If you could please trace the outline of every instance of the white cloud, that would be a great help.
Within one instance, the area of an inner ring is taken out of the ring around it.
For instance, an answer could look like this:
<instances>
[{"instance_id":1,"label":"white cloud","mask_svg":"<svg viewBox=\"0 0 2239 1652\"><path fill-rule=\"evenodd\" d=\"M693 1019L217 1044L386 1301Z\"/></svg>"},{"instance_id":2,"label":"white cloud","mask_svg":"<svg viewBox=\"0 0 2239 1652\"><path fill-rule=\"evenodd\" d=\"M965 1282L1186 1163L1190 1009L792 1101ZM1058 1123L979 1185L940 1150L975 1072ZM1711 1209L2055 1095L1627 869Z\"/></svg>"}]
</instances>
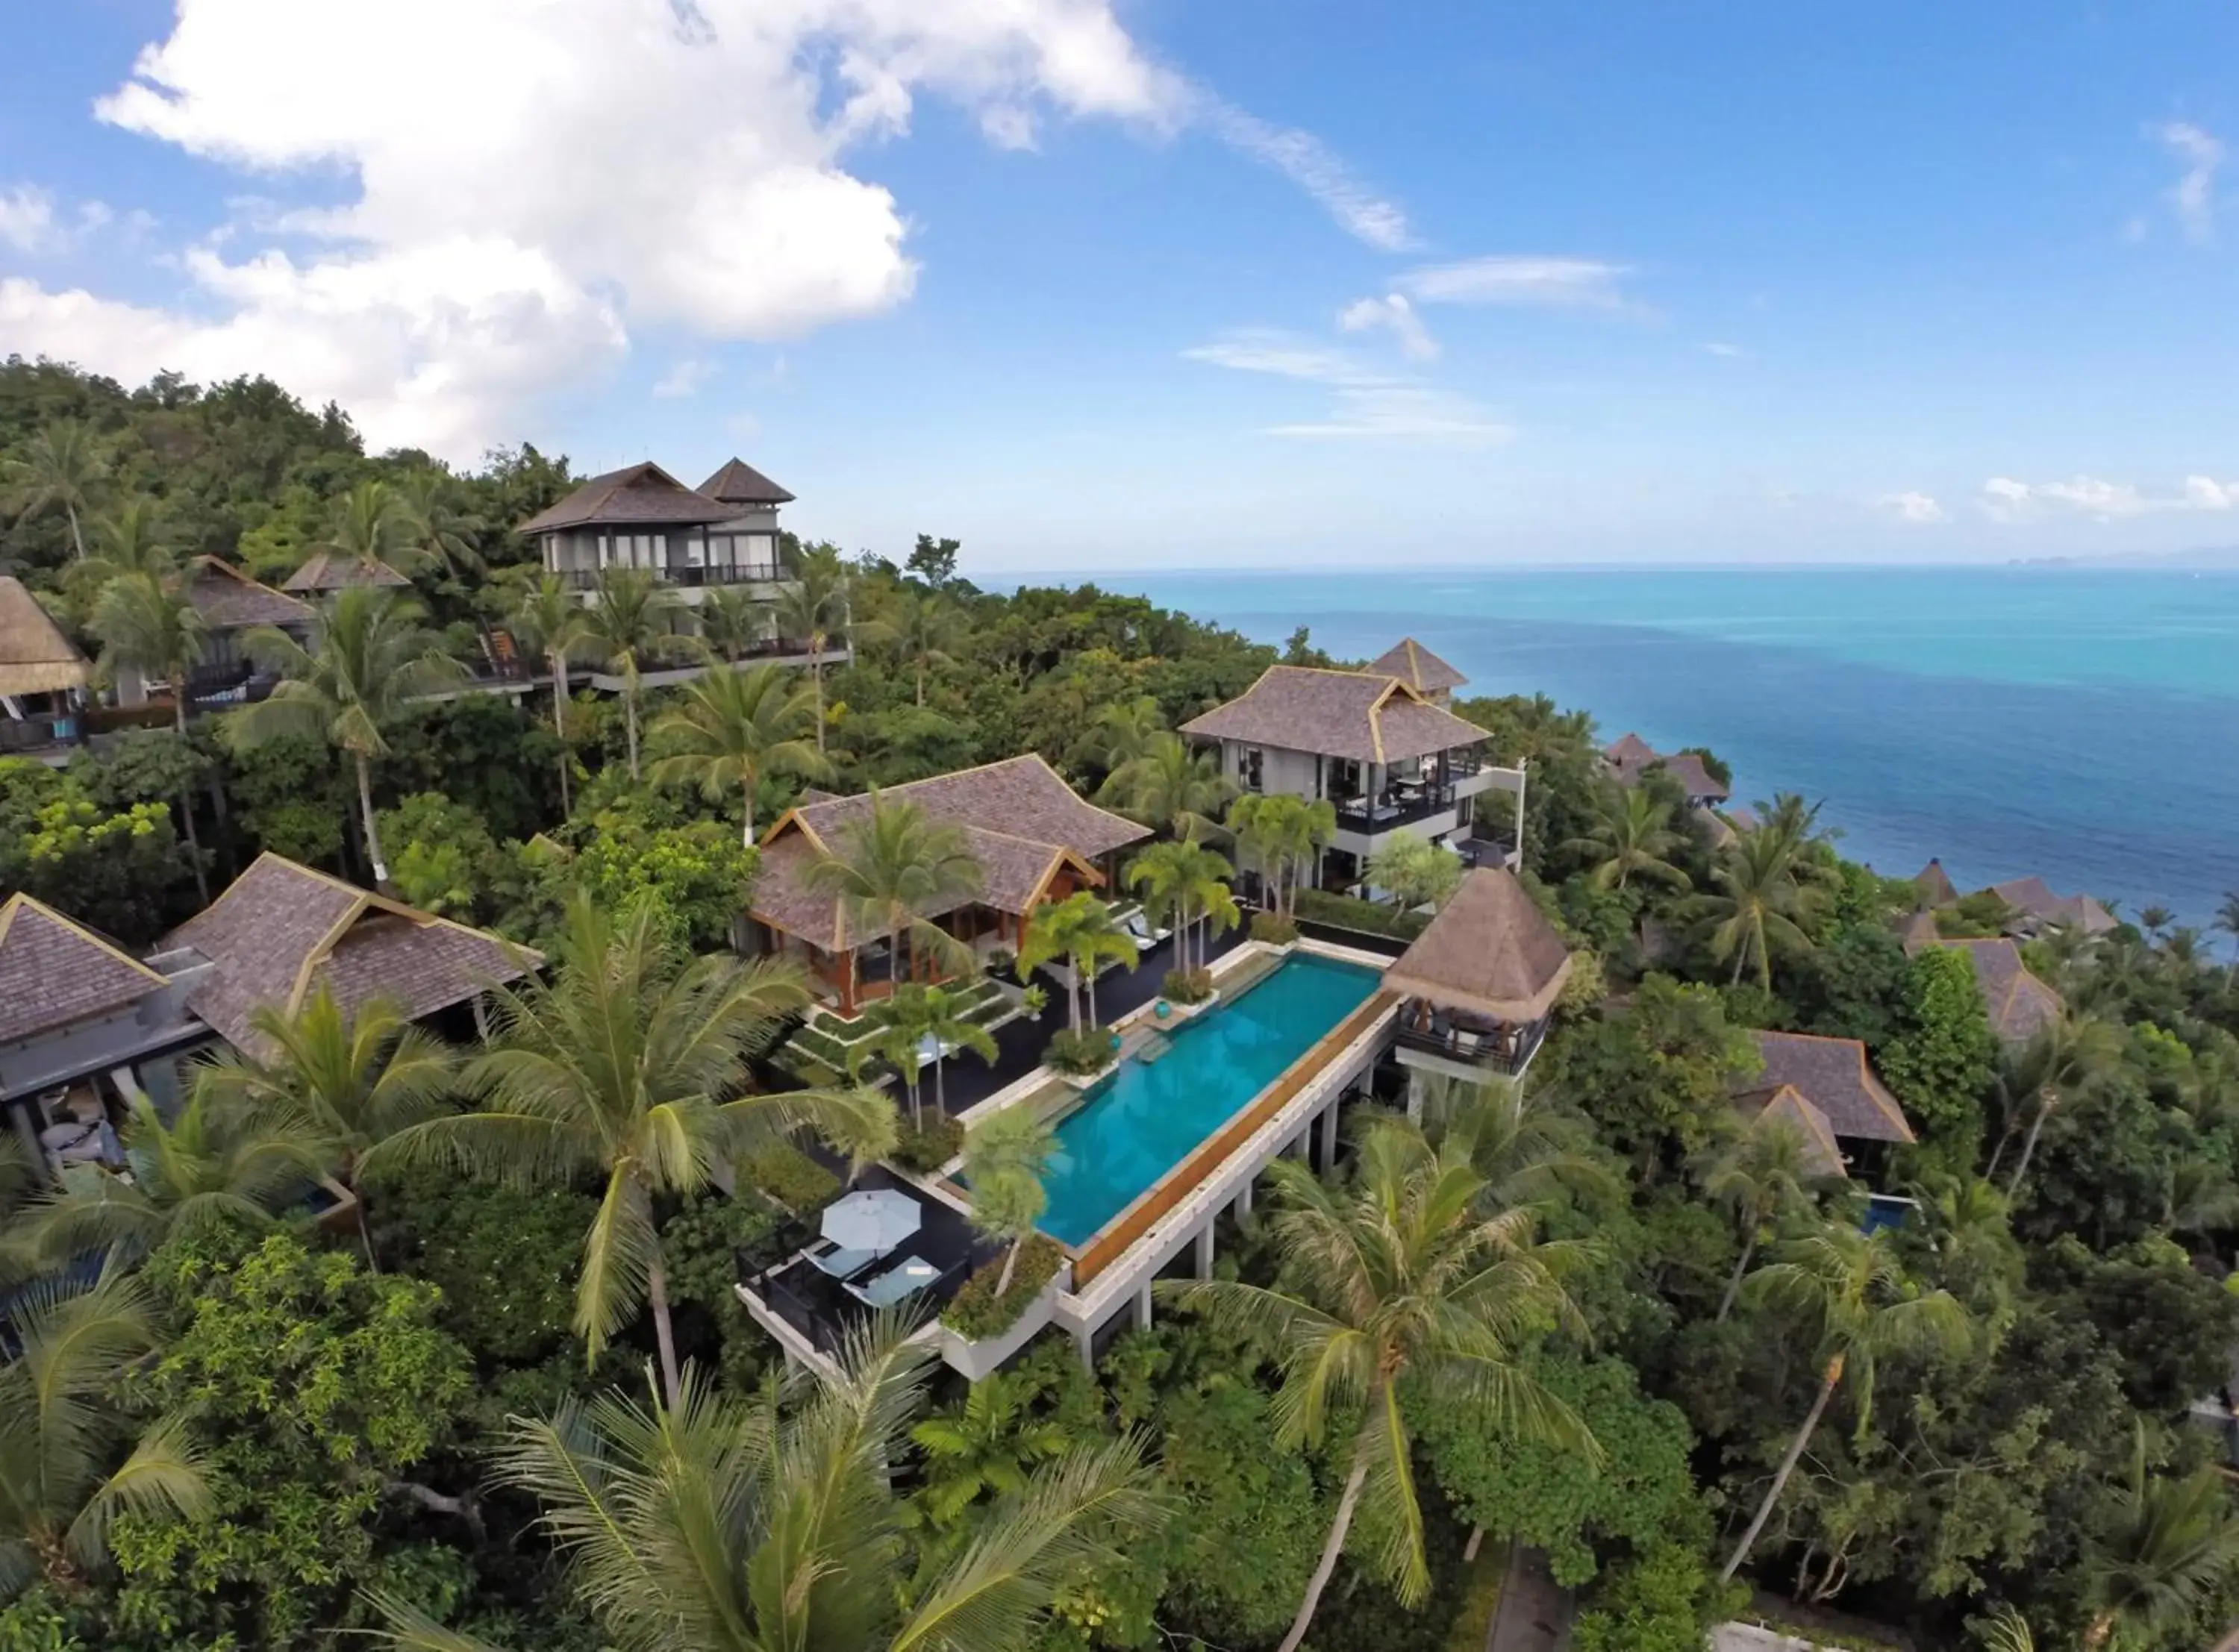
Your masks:
<instances>
[{"instance_id":1,"label":"white cloud","mask_svg":"<svg viewBox=\"0 0 2239 1652\"><path fill-rule=\"evenodd\" d=\"M2011 523L2033 520L2049 513L2063 512L2108 521L2154 513L2175 511L2222 511L2239 508L2239 481L2222 481L2202 475L2187 476L2179 490L2169 493L2148 493L2134 484L2080 475L2064 481L2031 483L2004 477L1992 478L1983 485L1980 507L1991 519Z\"/></svg>"},{"instance_id":2,"label":"white cloud","mask_svg":"<svg viewBox=\"0 0 2239 1652\"><path fill-rule=\"evenodd\" d=\"M2220 511L2239 507L2239 483L2222 483L2205 476L2193 475L2187 478L2184 484L2185 502L2190 508Z\"/></svg>"},{"instance_id":3,"label":"white cloud","mask_svg":"<svg viewBox=\"0 0 2239 1652\"><path fill-rule=\"evenodd\" d=\"M1184 358L1236 370L1268 375L1328 387L1332 404L1327 415L1317 421L1284 422L1263 428L1263 434L1305 439L1382 438L1465 445L1485 445L1511 440L1514 428L1467 396L1429 384L1415 375L1386 372L1343 351L1270 329L1246 329L1184 351Z\"/></svg>"},{"instance_id":4,"label":"white cloud","mask_svg":"<svg viewBox=\"0 0 2239 1652\"><path fill-rule=\"evenodd\" d=\"M1917 491L1907 491L1882 496L1876 503L1892 513L1903 522L1916 525L1929 525L1946 521L1946 514L1936 498Z\"/></svg>"},{"instance_id":5,"label":"white cloud","mask_svg":"<svg viewBox=\"0 0 2239 1652\"><path fill-rule=\"evenodd\" d=\"M717 371L717 364L708 358L681 358L675 362L653 386L651 393L654 397L662 399L685 398L694 395Z\"/></svg>"},{"instance_id":6,"label":"white cloud","mask_svg":"<svg viewBox=\"0 0 2239 1652\"><path fill-rule=\"evenodd\" d=\"M1198 111L1206 126L1233 148L1283 174L1321 205L1346 232L1367 244L1385 251L1404 251L1416 244L1402 207L1372 190L1345 163L1310 133L1273 125L1213 98L1202 98Z\"/></svg>"},{"instance_id":7,"label":"white cloud","mask_svg":"<svg viewBox=\"0 0 2239 1652\"><path fill-rule=\"evenodd\" d=\"M0 192L0 243L24 255L41 255L69 250L113 222L114 214L105 203L95 200L79 202L73 216L59 211L54 197L47 189L30 185L20 185Z\"/></svg>"},{"instance_id":8,"label":"white cloud","mask_svg":"<svg viewBox=\"0 0 2239 1652\"><path fill-rule=\"evenodd\" d=\"M2169 122L2152 129L2152 133L2172 155L2185 164L2185 170L2168 194L2171 207L2186 236L2197 242L2212 238L2218 202L2216 191L2217 176L2227 157L2226 145L2202 128L2186 122Z\"/></svg>"},{"instance_id":9,"label":"white cloud","mask_svg":"<svg viewBox=\"0 0 2239 1652\"><path fill-rule=\"evenodd\" d=\"M1436 359L1441 349L1407 298L1396 293L1379 297L1361 298L1339 314L1339 328L1348 333L1387 328L1394 336L1403 354L1410 359L1422 361Z\"/></svg>"},{"instance_id":10,"label":"white cloud","mask_svg":"<svg viewBox=\"0 0 2239 1652\"><path fill-rule=\"evenodd\" d=\"M1597 260L1559 257L1490 255L1457 262L1418 268L1405 273L1396 284L1417 302L1620 309L1624 303L1618 287L1628 268Z\"/></svg>"},{"instance_id":11,"label":"white cloud","mask_svg":"<svg viewBox=\"0 0 2239 1652\"><path fill-rule=\"evenodd\" d=\"M1721 358L1737 359L1748 354L1743 348L1731 343L1713 341L1702 342L1698 348L1704 353Z\"/></svg>"}]
</instances>

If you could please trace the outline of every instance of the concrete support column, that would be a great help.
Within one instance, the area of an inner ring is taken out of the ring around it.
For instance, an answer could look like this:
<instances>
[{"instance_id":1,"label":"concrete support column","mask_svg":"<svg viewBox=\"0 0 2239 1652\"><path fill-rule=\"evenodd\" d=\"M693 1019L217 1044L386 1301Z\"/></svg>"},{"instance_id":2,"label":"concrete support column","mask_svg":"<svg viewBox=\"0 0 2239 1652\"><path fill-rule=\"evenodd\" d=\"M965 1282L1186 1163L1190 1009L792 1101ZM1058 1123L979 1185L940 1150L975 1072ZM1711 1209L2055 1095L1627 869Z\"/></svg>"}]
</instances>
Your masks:
<instances>
[{"instance_id":1,"label":"concrete support column","mask_svg":"<svg viewBox=\"0 0 2239 1652\"><path fill-rule=\"evenodd\" d=\"M1093 1330L1084 1328L1075 1333L1077 1350L1084 1370L1093 1381L1096 1374Z\"/></svg>"},{"instance_id":2,"label":"concrete support column","mask_svg":"<svg viewBox=\"0 0 2239 1652\"><path fill-rule=\"evenodd\" d=\"M1246 1178L1236 1194L1233 1208L1239 1220L1250 1215L1252 1211L1254 1184L1254 1178Z\"/></svg>"},{"instance_id":3,"label":"concrete support column","mask_svg":"<svg viewBox=\"0 0 2239 1652\"><path fill-rule=\"evenodd\" d=\"M1146 1277L1138 1288L1134 1304L1135 1328L1145 1330L1151 1328L1153 1317L1153 1300L1152 1280Z\"/></svg>"},{"instance_id":4,"label":"concrete support column","mask_svg":"<svg viewBox=\"0 0 2239 1652\"><path fill-rule=\"evenodd\" d=\"M1287 1156L1302 1160L1307 1158L1311 1133L1311 1125L1300 1130L1299 1133L1284 1150Z\"/></svg>"},{"instance_id":5,"label":"concrete support column","mask_svg":"<svg viewBox=\"0 0 2239 1652\"><path fill-rule=\"evenodd\" d=\"M1320 1167L1325 1176L1334 1166L1337 1144L1339 1106L1338 1099L1333 1097L1321 1116L1321 1142Z\"/></svg>"},{"instance_id":6,"label":"concrete support column","mask_svg":"<svg viewBox=\"0 0 2239 1652\"><path fill-rule=\"evenodd\" d=\"M1410 1122L1419 1124L1423 1114L1425 1094L1425 1081L1419 1071L1410 1067L1408 1071L1406 1097L1406 1115Z\"/></svg>"},{"instance_id":7,"label":"concrete support column","mask_svg":"<svg viewBox=\"0 0 2239 1652\"><path fill-rule=\"evenodd\" d=\"M1217 1216L1215 1212L1208 1214L1195 1239L1195 1273L1198 1280L1204 1281L1212 1279L1214 1254L1214 1227Z\"/></svg>"}]
</instances>

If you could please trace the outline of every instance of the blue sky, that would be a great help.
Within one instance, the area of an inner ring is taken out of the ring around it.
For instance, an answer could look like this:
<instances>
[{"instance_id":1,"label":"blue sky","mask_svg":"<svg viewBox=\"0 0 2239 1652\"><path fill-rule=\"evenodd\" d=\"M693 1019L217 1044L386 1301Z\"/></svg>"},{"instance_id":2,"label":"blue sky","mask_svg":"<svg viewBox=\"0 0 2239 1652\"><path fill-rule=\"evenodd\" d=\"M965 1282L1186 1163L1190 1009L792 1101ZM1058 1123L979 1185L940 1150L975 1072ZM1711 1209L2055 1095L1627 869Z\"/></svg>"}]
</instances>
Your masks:
<instances>
[{"instance_id":1,"label":"blue sky","mask_svg":"<svg viewBox=\"0 0 2239 1652\"><path fill-rule=\"evenodd\" d=\"M490 442L532 441L589 469L652 456L694 481L735 450L797 492L802 530L893 552L921 528L961 537L975 569L1662 561L1952 560L2169 549L2239 541L2229 142L2239 140L2238 18L2222 3L1889 5L1840 18L1812 6L1036 0L189 0L0 3L0 351L57 354L133 381L165 364L204 379L253 369L354 409L371 438L470 459Z\"/></svg>"}]
</instances>

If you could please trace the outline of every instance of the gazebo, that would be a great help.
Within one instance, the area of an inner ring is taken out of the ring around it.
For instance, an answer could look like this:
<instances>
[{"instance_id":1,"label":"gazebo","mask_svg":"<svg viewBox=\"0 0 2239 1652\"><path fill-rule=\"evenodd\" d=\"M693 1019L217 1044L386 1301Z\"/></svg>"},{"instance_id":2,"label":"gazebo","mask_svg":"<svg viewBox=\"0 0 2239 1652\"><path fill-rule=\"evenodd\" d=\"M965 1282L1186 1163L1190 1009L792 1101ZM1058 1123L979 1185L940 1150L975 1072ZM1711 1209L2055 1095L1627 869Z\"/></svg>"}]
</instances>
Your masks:
<instances>
[{"instance_id":1,"label":"gazebo","mask_svg":"<svg viewBox=\"0 0 2239 1652\"><path fill-rule=\"evenodd\" d=\"M1478 1082L1489 1076L1521 1077L1544 1038L1550 1014L1570 974L1572 961L1564 940L1515 877L1502 868L1479 868L1468 872L1453 898L1385 974L1384 988L1407 999L1399 1017L1396 1058L1410 1070L1410 1111L1419 1110L1421 1072Z\"/></svg>"},{"instance_id":2,"label":"gazebo","mask_svg":"<svg viewBox=\"0 0 2239 1652\"><path fill-rule=\"evenodd\" d=\"M90 686L93 674L89 662L20 581L0 576L0 751L46 745L71 736L67 729L57 726L57 714L66 708L59 697ZM36 696L43 699L39 708L28 708L23 702Z\"/></svg>"}]
</instances>

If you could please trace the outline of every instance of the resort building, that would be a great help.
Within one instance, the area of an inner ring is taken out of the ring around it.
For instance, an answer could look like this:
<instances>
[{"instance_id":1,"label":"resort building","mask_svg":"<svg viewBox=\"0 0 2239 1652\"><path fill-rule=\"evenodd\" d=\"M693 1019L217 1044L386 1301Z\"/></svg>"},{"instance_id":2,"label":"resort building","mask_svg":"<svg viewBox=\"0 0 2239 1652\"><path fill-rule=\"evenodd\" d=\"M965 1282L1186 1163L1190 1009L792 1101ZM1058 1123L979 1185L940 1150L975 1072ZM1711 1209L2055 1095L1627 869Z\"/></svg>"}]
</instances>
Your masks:
<instances>
[{"instance_id":1,"label":"resort building","mask_svg":"<svg viewBox=\"0 0 2239 1652\"><path fill-rule=\"evenodd\" d=\"M1384 975L1385 988L1405 1000L1397 1024L1395 1057L1409 1071L1409 1111L1418 1114L1426 1075L1472 1083L1492 1077L1521 1078L1545 1036L1550 1013L1571 972L1570 949L1517 879L1505 869L1480 868L1467 873L1455 895Z\"/></svg>"},{"instance_id":2,"label":"resort building","mask_svg":"<svg viewBox=\"0 0 2239 1652\"><path fill-rule=\"evenodd\" d=\"M409 587L410 581L395 567L377 559L349 557L322 551L315 553L283 582L283 589L288 593L316 599L348 588L364 587L385 589L399 589Z\"/></svg>"},{"instance_id":3,"label":"resort building","mask_svg":"<svg viewBox=\"0 0 2239 1652\"><path fill-rule=\"evenodd\" d=\"M1660 770L1672 778L1679 786L1691 808L1712 810L1729 800L1731 788L1711 775L1701 757L1695 753L1660 753L1636 733L1629 732L1604 750L1604 760L1613 778L1622 786L1631 786L1649 772Z\"/></svg>"},{"instance_id":4,"label":"resort building","mask_svg":"<svg viewBox=\"0 0 2239 1652\"><path fill-rule=\"evenodd\" d=\"M929 819L959 826L985 874L980 892L922 914L980 952L1017 949L1026 914L1043 901L1061 900L1080 888L1111 886L1116 876L1118 851L1151 835L1146 827L1083 800L1039 754L1030 754L889 788L882 797L915 804ZM825 855L845 853L849 833L870 815L870 797L821 797L788 810L765 833L749 913L748 950L801 959L844 1013L887 992L904 962L891 956L887 935L865 931L834 898L810 888L807 870Z\"/></svg>"},{"instance_id":5,"label":"resort building","mask_svg":"<svg viewBox=\"0 0 2239 1652\"><path fill-rule=\"evenodd\" d=\"M1482 753L1489 733L1432 701L1463 680L1452 668L1410 641L1393 651L1428 687L1380 672L1272 666L1244 694L1182 725L1181 734L1219 751L1221 771L1242 792L1289 794L1335 805L1337 833L1323 853L1315 882L1325 887L1348 891L1360 885L1367 860L1391 834L1404 832L1452 846L1473 846L1480 794L1497 790L1514 798L1505 839L1490 820L1490 856L1468 849L1471 858L1511 866L1518 864L1525 780L1523 771L1490 765Z\"/></svg>"},{"instance_id":6,"label":"resort building","mask_svg":"<svg viewBox=\"0 0 2239 1652\"><path fill-rule=\"evenodd\" d=\"M1802 1129L1822 1175L1847 1175L1856 1152L1878 1152L1882 1144L1910 1144L1917 1138L1897 1101L1872 1070L1861 1040L1760 1030L1753 1035L1763 1067L1735 1092L1735 1105L1751 1122L1766 1115L1787 1118Z\"/></svg>"},{"instance_id":7,"label":"resort building","mask_svg":"<svg viewBox=\"0 0 2239 1652\"><path fill-rule=\"evenodd\" d=\"M1452 691L1465 685L1468 680L1455 667L1409 637L1403 640L1365 667L1367 674L1395 677L1431 703L1444 707L1450 707Z\"/></svg>"},{"instance_id":8,"label":"resort building","mask_svg":"<svg viewBox=\"0 0 2239 1652\"><path fill-rule=\"evenodd\" d=\"M2117 920L2103 904L2087 895L2056 896L2041 876L2031 876L1991 886L1987 892L1995 895L2013 913L2008 933L2027 939L2056 928L2075 928L2088 937L2097 937L2117 927Z\"/></svg>"},{"instance_id":9,"label":"resort building","mask_svg":"<svg viewBox=\"0 0 2239 1652\"><path fill-rule=\"evenodd\" d=\"M56 746L79 738L78 698L92 681L91 666L24 586L13 577L0 576L0 756Z\"/></svg>"},{"instance_id":10,"label":"resort building","mask_svg":"<svg viewBox=\"0 0 2239 1652\"><path fill-rule=\"evenodd\" d=\"M1933 916L1917 914L1928 919L1931 932L1923 939L1909 930L1904 945L1909 955L1931 945L1968 953L1992 1029L2002 1044L2010 1047L2024 1045L2059 1020L2064 1007L2059 992L2029 970L2015 941L2009 938L1945 939L1933 933Z\"/></svg>"},{"instance_id":11,"label":"resort building","mask_svg":"<svg viewBox=\"0 0 2239 1652\"><path fill-rule=\"evenodd\" d=\"M694 490L655 465L648 461L594 477L519 527L522 535L537 544L545 568L587 593L595 589L601 572L612 567L648 570L659 581L678 587L687 603L698 603L710 587L744 587L773 601L789 574L781 552L779 508L795 496L734 458Z\"/></svg>"}]
</instances>

